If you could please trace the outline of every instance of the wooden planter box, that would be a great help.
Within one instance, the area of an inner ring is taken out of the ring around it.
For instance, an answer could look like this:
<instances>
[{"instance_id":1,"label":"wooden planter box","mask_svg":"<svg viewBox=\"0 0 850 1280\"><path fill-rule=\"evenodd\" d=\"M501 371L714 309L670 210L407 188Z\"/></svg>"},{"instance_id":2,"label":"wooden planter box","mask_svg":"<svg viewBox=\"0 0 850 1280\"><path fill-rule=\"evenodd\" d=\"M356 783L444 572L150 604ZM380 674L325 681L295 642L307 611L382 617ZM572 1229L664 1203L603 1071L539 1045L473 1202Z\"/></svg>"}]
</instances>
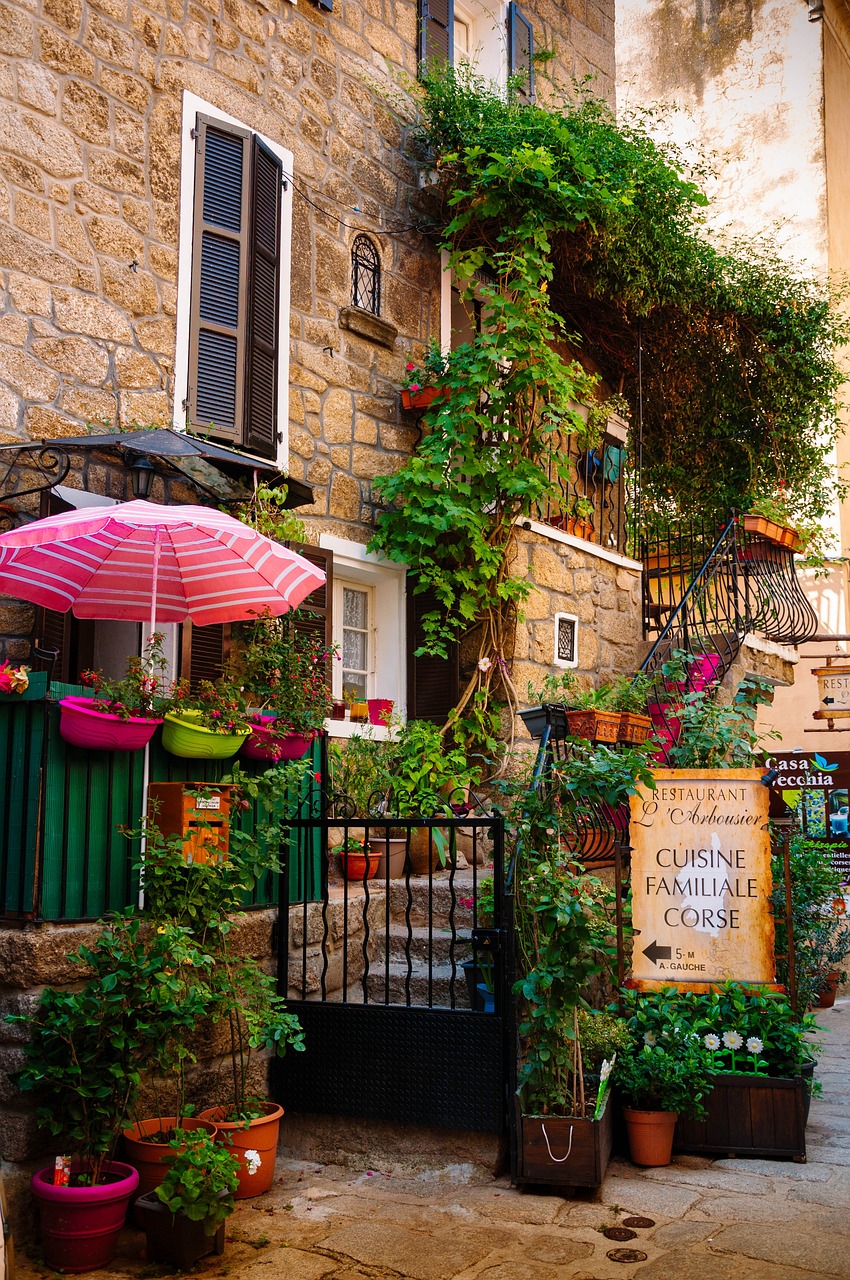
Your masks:
<instances>
[{"instance_id":1,"label":"wooden planter box","mask_svg":"<svg viewBox=\"0 0 850 1280\"><path fill-rule=\"evenodd\" d=\"M743 525L746 531L765 538L779 546L786 547L796 552L802 550L803 543L795 529L788 526L778 524L764 517L756 515L744 515L742 519Z\"/></svg>"},{"instance_id":2,"label":"wooden planter box","mask_svg":"<svg viewBox=\"0 0 850 1280\"><path fill-rule=\"evenodd\" d=\"M804 1083L802 1075L790 1079L740 1075L718 1075L707 1101L707 1120L679 1119L674 1140L674 1149L683 1152L757 1156L806 1162L805 1133Z\"/></svg>"},{"instance_id":3,"label":"wooden planter box","mask_svg":"<svg viewBox=\"0 0 850 1280\"><path fill-rule=\"evenodd\" d=\"M598 1187L602 1185L613 1145L613 1107L609 1091L602 1114L598 1120L548 1116L544 1117L523 1115L519 1091L515 1098L517 1118L517 1165L516 1186L536 1185Z\"/></svg>"}]
</instances>

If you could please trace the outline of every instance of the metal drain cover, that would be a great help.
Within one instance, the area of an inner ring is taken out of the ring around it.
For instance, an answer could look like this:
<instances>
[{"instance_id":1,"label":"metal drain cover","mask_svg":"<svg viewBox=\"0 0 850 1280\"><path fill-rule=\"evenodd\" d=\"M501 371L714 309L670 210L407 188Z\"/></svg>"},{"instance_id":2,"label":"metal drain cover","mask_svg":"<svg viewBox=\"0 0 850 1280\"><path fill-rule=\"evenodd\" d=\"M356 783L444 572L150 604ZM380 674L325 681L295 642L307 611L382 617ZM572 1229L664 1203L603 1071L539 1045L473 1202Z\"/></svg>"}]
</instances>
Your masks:
<instances>
[{"instance_id":1,"label":"metal drain cover","mask_svg":"<svg viewBox=\"0 0 850 1280\"><path fill-rule=\"evenodd\" d=\"M638 1216L633 1216L623 1219L623 1226L631 1228L650 1228L655 1225L655 1221L646 1217Z\"/></svg>"},{"instance_id":2,"label":"metal drain cover","mask_svg":"<svg viewBox=\"0 0 850 1280\"><path fill-rule=\"evenodd\" d=\"M607 1257L613 1261L623 1263L632 1263L641 1262L647 1260L648 1256L645 1252L635 1249L615 1249L607 1252Z\"/></svg>"},{"instance_id":3,"label":"metal drain cover","mask_svg":"<svg viewBox=\"0 0 850 1280\"><path fill-rule=\"evenodd\" d=\"M636 1238L637 1233L624 1227L618 1227L607 1227L602 1230L602 1234L608 1239L616 1241L627 1241Z\"/></svg>"}]
</instances>

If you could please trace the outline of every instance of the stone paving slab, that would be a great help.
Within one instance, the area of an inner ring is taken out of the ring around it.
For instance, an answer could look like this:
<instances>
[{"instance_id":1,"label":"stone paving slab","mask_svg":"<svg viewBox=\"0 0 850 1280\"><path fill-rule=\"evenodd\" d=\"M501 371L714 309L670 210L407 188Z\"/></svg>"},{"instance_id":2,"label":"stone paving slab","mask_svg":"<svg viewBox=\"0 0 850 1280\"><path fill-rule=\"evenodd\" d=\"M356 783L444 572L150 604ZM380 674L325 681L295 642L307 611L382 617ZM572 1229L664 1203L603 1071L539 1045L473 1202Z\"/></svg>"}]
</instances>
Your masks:
<instances>
[{"instance_id":1,"label":"stone paving slab","mask_svg":"<svg viewBox=\"0 0 850 1280\"><path fill-rule=\"evenodd\" d=\"M506 1178L470 1184L422 1175L368 1171L280 1160L275 1186L268 1195L240 1203L229 1223L225 1255L202 1260L195 1273L200 1280L450 1280L742 1280L850 1280L850 999L842 999L822 1015L823 1095L813 1099L807 1163L677 1156L669 1168L643 1171L615 1158L602 1189L560 1195L538 1190L516 1191ZM113 1266L98 1273L102 1280L155 1280L170 1273L143 1257L143 1236L128 1228ZM655 1222L627 1243L612 1242L600 1232L636 1213ZM40 1280L50 1274L35 1260L19 1256L18 1280ZM636 1248L646 1255L644 1261L621 1264L607 1256L616 1248Z\"/></svg>"}]
</instances>

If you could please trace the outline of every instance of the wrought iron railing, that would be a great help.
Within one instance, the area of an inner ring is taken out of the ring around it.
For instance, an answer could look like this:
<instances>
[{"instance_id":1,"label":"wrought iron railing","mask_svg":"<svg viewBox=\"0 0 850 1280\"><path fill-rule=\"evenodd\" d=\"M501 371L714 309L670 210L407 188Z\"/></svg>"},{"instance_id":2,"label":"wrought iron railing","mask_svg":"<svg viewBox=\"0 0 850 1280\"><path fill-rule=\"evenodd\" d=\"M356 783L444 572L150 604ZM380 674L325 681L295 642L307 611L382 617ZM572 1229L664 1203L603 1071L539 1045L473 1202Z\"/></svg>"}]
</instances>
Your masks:
<instances>
[{"instance_id":1,"label":"wrought iron railing","mask_svg":"<svg viewBox=\"0 0 850 1280\"><path fill-rule=\"evenodd\" d=\"M552 437L549 454L549 476L560 492L541 507L537 515L540 521L596 545L622 554L626 553L627 533L623 449L618 443L606 439L595 448L587 449L577 443L574 435L566 435L556 432ZM568 478L559 474L566 458L569 465Z\"/></svg>"}]
</instances>

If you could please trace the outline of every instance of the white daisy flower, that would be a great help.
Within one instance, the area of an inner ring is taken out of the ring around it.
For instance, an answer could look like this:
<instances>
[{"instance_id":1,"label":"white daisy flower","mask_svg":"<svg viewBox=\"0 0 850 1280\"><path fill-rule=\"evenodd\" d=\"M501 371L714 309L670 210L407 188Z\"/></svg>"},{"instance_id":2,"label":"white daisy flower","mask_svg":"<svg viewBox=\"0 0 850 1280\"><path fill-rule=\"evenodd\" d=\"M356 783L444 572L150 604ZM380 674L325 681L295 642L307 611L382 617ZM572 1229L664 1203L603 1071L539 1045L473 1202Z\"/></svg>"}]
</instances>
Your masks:
<instances>
[{"instance_id":1,"label":"white daisy flower","mask_svg":"<svg viewBox=\"0 0 850 1280\"><path fill-rule=\"evenodd\" d=\"M249 1176L253 1176L261 1166L262 1162L259 1152L255 1149L247 1149L244 1153L244 1157L247 1170Z\"/></svg>"},{"instance_id":2,"label":"white daisy flower","mask_svg":"<svg viewBox=\"0 0 850 1280\"><path fill-rule=\"evenodd\" d=\"M733 1050L740 1049L744 1043L740 1034L735 1031L723 1032L723 1042L726 1048Z\"/></svg>"},{"instance_id":3,"label":"white daisy flower","mask_svg":"<svg viewBox=\"0 0 850 1280\"><path fill-rule=\"evenodd\" d=\"M710 1033L704 1036L704 1044L707 1049L711 1051L717 1051L720 1047L720 1039L716 1034Z\"/></svg>"},{"instance_id":4,"label":"white daisy flower","mask_svg":"<svg viewBox=\"0 0 850 1280\"><path fill-rule=\"evenodd\" d=\"M746 1047L749 1052L755 1055L761 1054L763 1047L763 1042L758 1038L753 1036L747 1039L746 1043Z\"/></svg>"},{"instance_id":5,"label":"white daisy flower","mask_svg":"<svg viewBox=\"0 0 850 1280\"><path fill-rule=\"evenodd\" d=\"M650 1031L644 1032L643 1038L645 1045L654 1046L657 1044L657 1038L654 1032Z\"/></svg>"}]
</instances>

